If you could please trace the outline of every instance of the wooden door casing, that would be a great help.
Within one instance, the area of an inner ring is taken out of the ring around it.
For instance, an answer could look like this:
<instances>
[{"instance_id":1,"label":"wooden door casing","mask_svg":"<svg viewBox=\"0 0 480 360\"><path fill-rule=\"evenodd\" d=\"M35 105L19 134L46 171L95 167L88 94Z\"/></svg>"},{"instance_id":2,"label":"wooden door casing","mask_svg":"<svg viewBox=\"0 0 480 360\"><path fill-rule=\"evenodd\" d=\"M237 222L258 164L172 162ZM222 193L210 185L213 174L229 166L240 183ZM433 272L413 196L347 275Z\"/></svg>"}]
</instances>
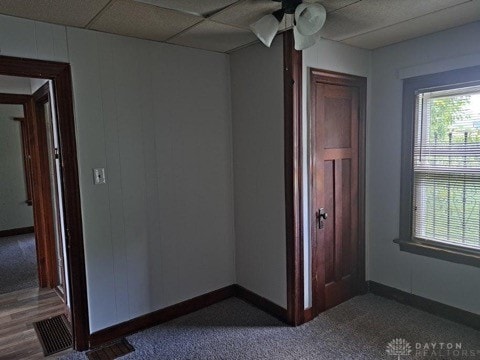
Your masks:
<instances>
[{"instance_id":1,"label":"wooden door casing","mask_svg":"<svg viewBox=\"0 0 480 360\"><path fill-rule=\"evenodd\" d=\"M303 195L302 180L302 133L303 129L302 120L302 52L295 50L293 31L289 30L283 34L284 62L284 159L285 197L286 253L287 283L287 301L288 323L295 326L305 322L304 309L304 263L303 220L302 193Z\"/></svg>"},{"instance_id":2,"label":"wooden door casing","mask_svg":"<svg viewBox=\"0 0 480 360\"><path fill-rule=\"evenodd\" d=\"M313 314L315 315L348 299L364 289L364 226L363 222L364 196L364 121L366 79L341 74L312 70L311 75L311 121L310 125L311 137L311 204L312 272ZM329 216L326 220L318 218L317 211L323 207ZM323 228L319 229L319 221L323 222Z\"/></svg>"},{"instance_id":3,"label":"wooden door casing","mask_svg":"<svg viewBox=\"0 0 480 360\"><path fill-rule=\"evenodd\" d=\"M35 78L48 79L52 81L55 101L61 158L63 199L67 246L67 259L72 320L72 328L75 350L83 351L87 349L90 331L89 325L85 262L81 206L79 191L79 182L73 104L73 91L70 65L66 63L47 61L14 57L0 56L0 75L17 76ZM27 113L34 116L34 106L33 101L26 104L26 108L31 109Z\"/></svg>"}]
</instances>

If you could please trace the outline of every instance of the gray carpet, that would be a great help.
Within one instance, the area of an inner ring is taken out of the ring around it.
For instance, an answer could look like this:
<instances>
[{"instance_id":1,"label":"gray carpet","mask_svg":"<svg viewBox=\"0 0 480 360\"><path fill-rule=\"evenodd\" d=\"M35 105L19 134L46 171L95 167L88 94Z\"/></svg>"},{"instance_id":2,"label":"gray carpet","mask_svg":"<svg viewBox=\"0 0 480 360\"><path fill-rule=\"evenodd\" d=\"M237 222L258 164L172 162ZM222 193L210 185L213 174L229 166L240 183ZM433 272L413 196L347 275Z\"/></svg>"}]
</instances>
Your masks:
<instances>
[{"instance_id":1,"label":"gray carpet","mask_svg":"<svg viewBox=\"0 0 480 360\"><path fill-rule=\"evenodd\" d=\"M7 293L18 290L29 288L38 287L38 281L35 242L34 234L25 234L16 236L0 238L0 294Z\"/></svg>"},{"instance_id":2,"label":"gray carpet","mask_svg":"<svg viewBox=\"0 0 480 360\"><path fill-rule=\"evenodd\" d=\"M352 359L480 359L480 332L378 296L367 294L353 299L322 314L312 321L297 328L286 326L265 313L236 298L230 299L170 322L149 329L128 337L129 342L135 347L135 351L121 359L210 359L309 359L313 360ZM458 357L456 353L438 352L419 355L415 348L417 343L461 343L462 349L471 351L468 357ZM396 338L402 338L409 342L412 352L410 356L393 356L386 353L387 343ZM61 359L67 360L86 359L85 355L80 353L71 353Z\"/></svg>"}]
</instances>

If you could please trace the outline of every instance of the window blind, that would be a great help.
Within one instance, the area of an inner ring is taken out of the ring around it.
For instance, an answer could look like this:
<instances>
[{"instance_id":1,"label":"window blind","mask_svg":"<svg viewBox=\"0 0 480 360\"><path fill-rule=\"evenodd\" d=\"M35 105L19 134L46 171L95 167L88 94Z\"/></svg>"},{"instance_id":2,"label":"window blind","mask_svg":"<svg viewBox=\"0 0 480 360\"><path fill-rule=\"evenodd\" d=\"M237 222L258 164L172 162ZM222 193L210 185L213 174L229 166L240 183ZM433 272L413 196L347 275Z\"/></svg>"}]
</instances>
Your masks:
<instances>
[{"instance_id":1,"label":"window blind","mask_svg":"<svg viewBox=\"0 0 480 360\"><path fill-rule=\"evenodd\" d=\"M415 122L415 136L413 157L413 211L412 232L414 237L425 240L437 241L464 247L480 249L480 85L455 89L418 93L416 97Z\"/></svg>"}]
</instances>

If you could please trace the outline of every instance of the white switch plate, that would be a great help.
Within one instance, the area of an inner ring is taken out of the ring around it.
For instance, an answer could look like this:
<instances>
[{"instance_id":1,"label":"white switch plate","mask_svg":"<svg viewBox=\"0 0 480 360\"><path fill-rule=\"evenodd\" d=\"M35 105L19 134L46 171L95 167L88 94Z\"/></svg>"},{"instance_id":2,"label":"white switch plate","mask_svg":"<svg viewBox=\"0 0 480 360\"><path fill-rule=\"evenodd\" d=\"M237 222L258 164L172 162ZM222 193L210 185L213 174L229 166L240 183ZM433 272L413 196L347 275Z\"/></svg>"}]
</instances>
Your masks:
<instances>
[{"instance_id":1,"label":"white switch plate","mask_svg":"<svg viewBox=\"0 0 480 360\"><path fill-rule=\"evenodd\" d=\"M94 183L95 185L104 184L106 183L105 173L105 169L103 168L95 168L94 170L93 168L94 179Z\"/></svg>"}]
</instances>

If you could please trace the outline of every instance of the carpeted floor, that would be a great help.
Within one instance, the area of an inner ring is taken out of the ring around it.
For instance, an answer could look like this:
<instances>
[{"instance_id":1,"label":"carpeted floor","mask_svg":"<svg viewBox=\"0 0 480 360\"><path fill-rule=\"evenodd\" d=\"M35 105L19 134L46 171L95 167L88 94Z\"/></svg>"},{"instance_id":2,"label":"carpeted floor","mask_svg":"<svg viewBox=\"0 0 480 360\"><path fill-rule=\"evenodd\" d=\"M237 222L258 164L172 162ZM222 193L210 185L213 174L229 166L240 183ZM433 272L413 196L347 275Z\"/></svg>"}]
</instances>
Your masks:
<instances>
[{"instance_id":1,"label":"carpeted floor","mask_svg":"<svg viewBox=\"0 0 480 360\"><path fill-rule=\"evenodd\" d=\"M28 288L38 287L38 281L35 242L34 234L25 234L16 236L0 238L0 294Z\"/></svg>"},{"instance_id":2,"label":"carpeted floor","mask_svg":"<svg viewBox=\"0 0 480 360\"><path fill-rule=\"evenodd\" d=\"M296 359L327 360L342 359L480 359L480 332L381 297L370 294L354 298L322 314L311 322L295 328L287 326L263 312L236 298L232 298L178 319L149 329L126 338L137 350L121 359L177 359L203 359L207 360L226 359ZM441 343L461 343L462 350L469 351L467 358L446 350L421 354L417 353L417 343L424 347L426 343L436 343L437 350ZM409 356L387 354L386 349L389 342L397 338L404 339L410 344L412 352ZM61 359L67 360L86 359L85 355L80 353L71 353Z\"/></svg>"}]
</instances>

